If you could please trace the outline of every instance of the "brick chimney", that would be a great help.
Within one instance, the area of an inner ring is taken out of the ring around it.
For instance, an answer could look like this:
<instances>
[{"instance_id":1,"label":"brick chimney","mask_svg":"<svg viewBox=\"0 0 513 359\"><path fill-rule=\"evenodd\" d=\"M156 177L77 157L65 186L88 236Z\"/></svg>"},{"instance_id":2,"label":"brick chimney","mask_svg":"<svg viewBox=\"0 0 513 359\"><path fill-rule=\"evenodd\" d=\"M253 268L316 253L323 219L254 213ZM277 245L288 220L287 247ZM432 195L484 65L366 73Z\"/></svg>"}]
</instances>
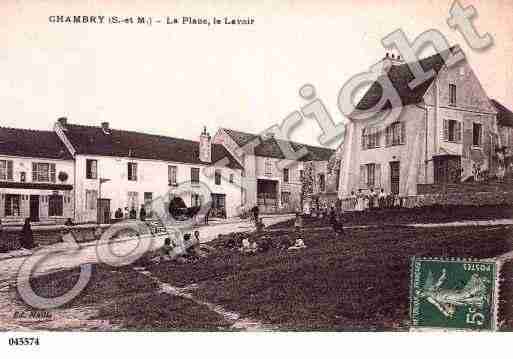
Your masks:
<instances>
[{"instance_id":1,"label":"brick chimney","mask_svg":"<svg viewBox=\"0 0 513 359\"><path fill-rule=\"evenodd\" d=\"M67 118L65 117L60 117L59 119L58 117L58 122L62 127L66 127L67 125Z\"/></svg>"},{"instance_id":2,"label":"brick chimney","mask_svg":"<svg viewBox=\"0 0 513 359\"><path fill-rule=\"evenodd\" d=\"M404 59L402 59L401 55L396 55L392 53L386 52L385 56L382 60L381 62L383 67L382 68L382 72L385 73L389 70L391 66L396 66L400 65L404 63Z\"/></svg>"},{"instance_id":3,"label":"brick chimney","mask_svg":"<svg viewBox=\"0 0 513 359\"><path fill-rule=\"evenodd\" d=\"M200 136L199 147L199 157L200 161L204 162L211 163L212 159L211 157L212 147L212 143L210 134L207 131L205 126Z\"/></svg>"}]
</instances>

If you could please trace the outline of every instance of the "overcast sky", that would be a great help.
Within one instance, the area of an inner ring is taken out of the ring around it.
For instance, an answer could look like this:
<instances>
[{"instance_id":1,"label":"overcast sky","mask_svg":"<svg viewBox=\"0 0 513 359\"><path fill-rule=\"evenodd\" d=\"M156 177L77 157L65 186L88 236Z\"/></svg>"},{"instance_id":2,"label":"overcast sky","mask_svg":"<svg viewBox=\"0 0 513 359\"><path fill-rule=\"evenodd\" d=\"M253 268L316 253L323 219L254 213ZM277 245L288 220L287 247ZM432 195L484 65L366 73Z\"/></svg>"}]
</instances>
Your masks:
<instances>
[{"instance_id":1,"label":"overcast sky","mask_svg":"<svg viewBox=\"0 0 513 359\"><path fill-rule=\"evenodd\" d=\"M184 1L130 0L78 1L0 0L0 94L1 126L42 129L50 129L57 117L66 116L70 122L93 125L107 120L112 127L193 139L197 139L204 124L213 133L219 126L259 133L307 103L298 96L298 89L305 83L312 83L336 122L343 121L335 103L340 88L351 76L364 71L383 57L385 51L380 42L382 37L399 28L403 29L410 39L431 28L438 29L453 43L460 43L488 95L513 109L513 1L461 1L462 6L475 5L479 15L474 22L480 34L488 32L494 37L494 46L480 54L471 50L459 33L449 28L446 23L452 1L294 1L282 2L240 1L235 5L218 1L195 1L193 6ZM47 19L52 15L151 16L162 18L173 16L222 17L226 16L253 17L256 24L251 26L155 25L135 25L51 24ZM293 140L318 145L319 127L312 120L306 120L290 134Z\"/></svg>"}]
</instances>

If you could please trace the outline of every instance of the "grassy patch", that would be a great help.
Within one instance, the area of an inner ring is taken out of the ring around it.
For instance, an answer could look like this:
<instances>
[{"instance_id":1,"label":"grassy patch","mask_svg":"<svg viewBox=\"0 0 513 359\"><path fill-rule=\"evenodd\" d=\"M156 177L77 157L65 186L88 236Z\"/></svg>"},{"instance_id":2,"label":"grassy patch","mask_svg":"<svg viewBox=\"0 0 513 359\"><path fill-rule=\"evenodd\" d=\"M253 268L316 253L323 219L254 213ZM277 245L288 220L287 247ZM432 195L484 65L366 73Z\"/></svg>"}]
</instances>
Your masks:
<instances>
[{"instance_id":1,"label":"grassy patch","mask_svg":"<svg viewBox=\"0 0 513 359\"><path fill-rule=\"evenodd\" d=\"M398 225L412 223L444 223L456 221L473 220L487 220L508 218L513 220L513 207L506 205L498 205L494 206L448 206L444 207L438 206L434 206L427 208L407 208L367 210L362 212L354 211L344 212L343 218L345 226L360 225ZM321 226L329 226L329 222L327 218L304 218L304 227ZM270 226L270 228L286 228L293 225L294 220L289 220Z\"/></svg>"},{"instance_id":2,"label":"grassy patch","mask_svg":"<svg viewBox=\"0 0 513 359\"><path fill-rule=\"evenodd\" d=\"M294 253L272 250L268 253L245 257L236 252L222 251L217 255L194 264L166 263L149 269L163 281L179 285L199 283L199 288L195 294L205 299L252 318L290 330L399 330L408 328L409 266L411 256L479 258L493 257L513 249L510 228L503 226L490 227L478 227L423 229L396 227L350 230L344 239L335 239L330 231L309 233L306 237L307 249Z\"/></svg>"},{"instance_id":3,"label":"grassy patch","mask_svg":"<svg viewBox=\"0 0 513 359\"><path fill-rule=\"evenodd\" d=\"M93 265L93 272L91 280L85 290L73 300L57 310L67 309L71 310L85 307L96 310L97 315L88 319L95 320L107 320L115 327L128 330L164 330L168 331L177 330L181 331L194 330L216 330L229 328L230 323L211 311L186 299L162 293L155 281L139 273L129 266L121 268L114 268L103 265ZM44 297L55 297L64 293L71 288L77 282L80 270L75 268L68 270L64 270L31 279L32 287L37 294ZM19 303L25 305L19 297Z\"/></svg>"}]
</instances>

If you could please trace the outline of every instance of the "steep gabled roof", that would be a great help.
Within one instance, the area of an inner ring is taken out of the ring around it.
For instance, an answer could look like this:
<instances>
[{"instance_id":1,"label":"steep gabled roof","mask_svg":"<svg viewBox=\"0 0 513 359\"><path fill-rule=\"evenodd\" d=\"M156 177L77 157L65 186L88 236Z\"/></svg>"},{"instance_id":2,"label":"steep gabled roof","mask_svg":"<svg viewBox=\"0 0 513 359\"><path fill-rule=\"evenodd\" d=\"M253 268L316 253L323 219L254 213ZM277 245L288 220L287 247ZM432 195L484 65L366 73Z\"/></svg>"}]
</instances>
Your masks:
<instances>
[{"instance_id":1,"label":"steep gabled roof","mask_svg":"<svg viewBox=\"0 0 513 359\"><path fill-rule=\"evenodd\" d=\"M491 99L490 101L497 111L497 121L499 126L512 127L513 127L513 112L500 103L494 99Z\"/></svg>"},{"instance_id":2,"label":"steep gabled roof","mask_svg":"<svg viewBox=\"0 0 513 359\"><path fill-rule=\"evenodd\" d=\"M286 146L290 145L295 152L303 148L307 148L307 154L299 161L328 161L331 156L335 153L335 150L328 148L313 146L290 141L283 140L272 137L265 137L258 135L243 132L230 129L223 128L223 130L236 142L239 147L242 147L254 140L259 138L260 142L254 149L255 156L285 159L286 157L282 150Z\"/></svg>"},{"instance_id":3,"label":"steep gabled roof","mask_svg":"<svg viewBox=\"0 0 513 359\"><path fill-rule=\"evenodd\" d=\"M423 97L435 78L434 76L428 79L419 85L412 89L407 85L415 78L409 67L408 63L403 64L391 66L386 74L381 75L379 79L373 83L357 104L356 109L362 111L370 110L379 103L383 93L383 90L379 80L387 76L396 90L401 100L403 106L419 103L423 101ZM443 52L418 60L421 66L426 72L434 69L436 76L444 65ZM392 104L388 101L381 110L392 108ZM460 47L454 46L449 49L453 55Z\"/></svg>"},{"instance_id":4,"label":"steep gabled roof","mask_svg":"<svg viewBox=\"0 0 513 359\"><path fill-rule=\"evenodd\" d=\"M80 125L67 123L64 127L65 129L65 134L78 154L83 154L109 156L159 160L182 163L210 165L210 163L200 161L199 156L199 142L195 141L170 137L123 130L111 129L105 131L100 127ZM226 158L228 160L226 167L237 169L243 169L240 165L226 149L222 145L212 144L212 164Z\"/></svg>"},{"instance_id":5,"label":"steep gabled roof","mask_svg":"<svg viewBox=\"0 0 513 359\"><path fill-rule=\"evenodd\" d=\"M71 160L72 156L63 144L57 135L52 131L47 131L0 127L0 155L31 157L53 159L60 159Z\"/></svg>"}]
</instances>

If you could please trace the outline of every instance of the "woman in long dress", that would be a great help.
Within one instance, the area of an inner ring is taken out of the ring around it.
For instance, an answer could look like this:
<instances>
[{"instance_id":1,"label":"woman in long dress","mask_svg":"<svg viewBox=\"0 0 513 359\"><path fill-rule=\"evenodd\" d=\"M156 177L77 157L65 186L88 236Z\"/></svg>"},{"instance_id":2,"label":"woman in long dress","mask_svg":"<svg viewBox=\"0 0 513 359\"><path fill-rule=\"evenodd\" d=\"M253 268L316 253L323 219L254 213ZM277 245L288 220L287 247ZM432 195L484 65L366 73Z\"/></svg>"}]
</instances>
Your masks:
<instances>
[{"instance_id":1,"label":"woman in long dress","mask_svg":"<svg viewBox=\"0 0 513 359\"><path fill-rule=\"evenodd\" d=\"M363 211L364 209L364 205L365 195L363 194L361 189L359 189L358 192L357 197L357 201L356 210L359 211Z\"/></svg>"},{"instance_id":2,"label":"woman in long dress","mask_svg":"<svg viewBox=\"0 0 513 359\"><path fill-rule=\"evenodd\" d=\"M348 210L352 211L356 210L357 206L357 197L353 190L352 192L351 190L351 194L349 203L350 205Z\"/></svg>"}]
</instances>

